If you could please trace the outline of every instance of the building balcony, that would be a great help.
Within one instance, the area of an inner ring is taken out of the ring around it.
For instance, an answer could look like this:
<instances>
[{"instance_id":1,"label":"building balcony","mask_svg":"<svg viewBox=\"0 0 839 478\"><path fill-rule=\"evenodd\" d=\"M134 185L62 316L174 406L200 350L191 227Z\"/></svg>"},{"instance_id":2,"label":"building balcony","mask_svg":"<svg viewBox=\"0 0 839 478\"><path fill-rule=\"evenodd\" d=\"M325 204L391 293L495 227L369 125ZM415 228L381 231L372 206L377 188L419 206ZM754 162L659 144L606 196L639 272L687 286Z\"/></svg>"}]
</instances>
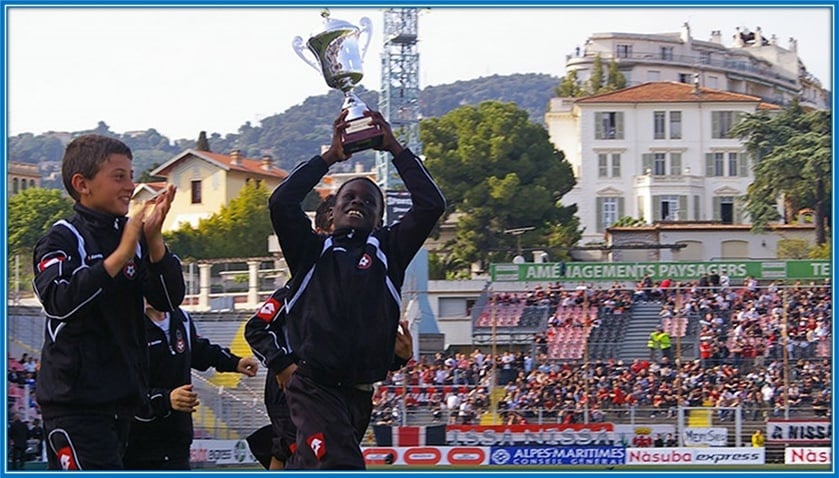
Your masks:
<instances>
[{"instance_id":1,"label":"building balcony","mask_svg":"<svg viewBox=\"0 0 839 478\"><path fill-rule=\"evenodd\" d=\"M586 69L592 64L598 53L605 65L615 59L619 66L628 67L643 64L652 64L684 68L691 70L698 68L704 70L712 69L729 74L748 75L749 79L763 83L769 82L785 86L794 90L799 90L799 78L791 77L763 64L756 64L741 58L709 58L698 55L663 55L659 52L634 52L626 54L616 55L610 52L591 52L583 56L567 55L566 69Z\"/></svg>"},{"instance_id":2,"label":"building balcony","mask_svg":"<svg viewBox=\"0 0 839 478\"><path fill-rule=\"evenodd\" d=\"M692 175L689 171L681 175L654 175L650 173L634 176L634 186L636 189L685 188L700 188L704 186L704 176Z\"/></svg>"}]
</instances>

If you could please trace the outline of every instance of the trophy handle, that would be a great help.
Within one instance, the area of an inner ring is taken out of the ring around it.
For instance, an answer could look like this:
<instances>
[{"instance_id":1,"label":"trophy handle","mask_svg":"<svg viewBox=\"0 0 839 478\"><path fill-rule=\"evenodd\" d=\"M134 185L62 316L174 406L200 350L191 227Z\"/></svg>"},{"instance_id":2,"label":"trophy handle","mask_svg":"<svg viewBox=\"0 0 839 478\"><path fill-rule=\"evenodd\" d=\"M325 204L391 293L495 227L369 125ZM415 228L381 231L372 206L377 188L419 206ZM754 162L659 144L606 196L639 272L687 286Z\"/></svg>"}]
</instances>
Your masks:
<instances>
[{"instance_id":1,"label":"trophy handle","mask_svg":"<svg viewBox=\"0 0 839 478\"><path fill-rule=\"evenodd\" d=\"M305 45L303 38L297 35L293 40L292 45L294 50L301 59L317 71L320 72L320 69L316 63L309 59L305 57L303 52Z\"/></svg>"},{"instance_id":2,"label":"trophy handle","mask_svg":"<svg viewBox=\"0 0 839 478\"><path fill-rule=\"evenodd\" d=\"M361 26L359 35L366 33L366 40L363 47L361 51L361 59L363 60L365 56L372 37L372 21L367 17L362 17L359 21Z\"/></svg>"}]
</instances>

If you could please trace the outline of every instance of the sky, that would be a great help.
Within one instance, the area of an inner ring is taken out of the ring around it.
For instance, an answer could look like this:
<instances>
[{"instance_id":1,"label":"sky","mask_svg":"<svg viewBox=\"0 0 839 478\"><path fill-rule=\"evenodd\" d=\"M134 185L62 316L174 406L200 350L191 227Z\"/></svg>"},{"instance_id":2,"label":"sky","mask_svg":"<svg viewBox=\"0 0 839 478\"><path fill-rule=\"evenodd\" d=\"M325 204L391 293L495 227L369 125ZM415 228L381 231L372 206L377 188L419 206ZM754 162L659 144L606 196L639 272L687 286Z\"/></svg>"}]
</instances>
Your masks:
<instances>
[{"instance_id":1,"label":"sky","mask_svg":"<svg viewBox=\"0 0 839 478\"><path fill-rule=\"evenodd\" d=\"M6 135L94 129L103 120L116 133L153 128L170 139L197 138L199 132L234 134L246 121L257 127L262 118L282 113L310 97L330 91L320 73L302 61L291 46L296 35L305 39L323 29L319 8L262 7L256 8L170 8L67 7L7 8L6 95ZM730 46L737 27L753 30L760 26L766 38L774 34L785 49L790 37L797 39L799 55L807 68L829 89L833 89L833 41L832 10L823 4L817 7L708 8L699 6L654 8L570 7L504 8L438 6L420 10L418 51L421 88L497 74L542 73L563 77L565 57L595 32L657 33L678 32L687 21L695 39L708 40L712 30L721 30L724 45ZM358 25L362 16L372 19L372 36L364 61L363 87L380 91L383 14L387 3L378 8L331 8L331 16Z\"/></svg>"}]
</instances>

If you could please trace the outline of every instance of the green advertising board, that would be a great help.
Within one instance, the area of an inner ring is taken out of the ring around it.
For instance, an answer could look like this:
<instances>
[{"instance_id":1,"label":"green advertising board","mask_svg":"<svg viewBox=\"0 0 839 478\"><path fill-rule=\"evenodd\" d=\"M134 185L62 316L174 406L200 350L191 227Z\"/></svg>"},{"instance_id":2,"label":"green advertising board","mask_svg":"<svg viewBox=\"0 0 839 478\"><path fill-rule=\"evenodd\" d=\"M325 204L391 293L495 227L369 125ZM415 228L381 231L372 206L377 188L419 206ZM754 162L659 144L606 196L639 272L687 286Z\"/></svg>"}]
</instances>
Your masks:
<instances>
[{"instance_id":1,"label":"green advertising board","mask_svg":"<svg viewBox=\"0 0 839 478\"><path fill-rule=\"evenodd\" d=\"M703 275L716 273L727 275L733 280L741 280L749 277L768 280L795 279L826 279L831 277L831 263L827 260L784 260L762 261L747 260L743 261L675 262L610 262L606 263L584 262L554 263L527 263L523 264L505 263L491 264L491 280L495 282L584 281L639 281L647 274L654 280L667 279L685 281L699 280Z\"/></svg>"}]
</instances>

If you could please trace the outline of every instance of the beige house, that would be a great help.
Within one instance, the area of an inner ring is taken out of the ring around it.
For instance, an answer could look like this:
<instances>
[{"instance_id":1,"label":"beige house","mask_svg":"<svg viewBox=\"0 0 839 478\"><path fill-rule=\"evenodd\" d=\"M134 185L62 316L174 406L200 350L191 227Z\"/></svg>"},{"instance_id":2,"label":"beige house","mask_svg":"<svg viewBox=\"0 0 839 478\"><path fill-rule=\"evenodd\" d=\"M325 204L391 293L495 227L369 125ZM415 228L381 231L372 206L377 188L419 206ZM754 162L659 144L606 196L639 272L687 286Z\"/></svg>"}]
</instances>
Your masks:
<instances>
[{"instance_id":1,"label":"beige house","mask_svg":"<svg viewBox=\"0 0 839 478\"><path fill-rule=\"evenodd\" d=\"M177 230L183 222L197 228L199 220L206 218L219 211L221 207L237 196L246 183L253 181L263 184L270 192L288 175L286 171L274 166L270 155L259 159L244 158L237 149L228 155L218 153L188 149L151 172L152 175L166 178L166 183L153 183L137 184L133 198L132 212L142 201L153 197L168 184L174 184L177 188L177 193L163 227L164 231Z\"/></svg>"}]
</instances>

